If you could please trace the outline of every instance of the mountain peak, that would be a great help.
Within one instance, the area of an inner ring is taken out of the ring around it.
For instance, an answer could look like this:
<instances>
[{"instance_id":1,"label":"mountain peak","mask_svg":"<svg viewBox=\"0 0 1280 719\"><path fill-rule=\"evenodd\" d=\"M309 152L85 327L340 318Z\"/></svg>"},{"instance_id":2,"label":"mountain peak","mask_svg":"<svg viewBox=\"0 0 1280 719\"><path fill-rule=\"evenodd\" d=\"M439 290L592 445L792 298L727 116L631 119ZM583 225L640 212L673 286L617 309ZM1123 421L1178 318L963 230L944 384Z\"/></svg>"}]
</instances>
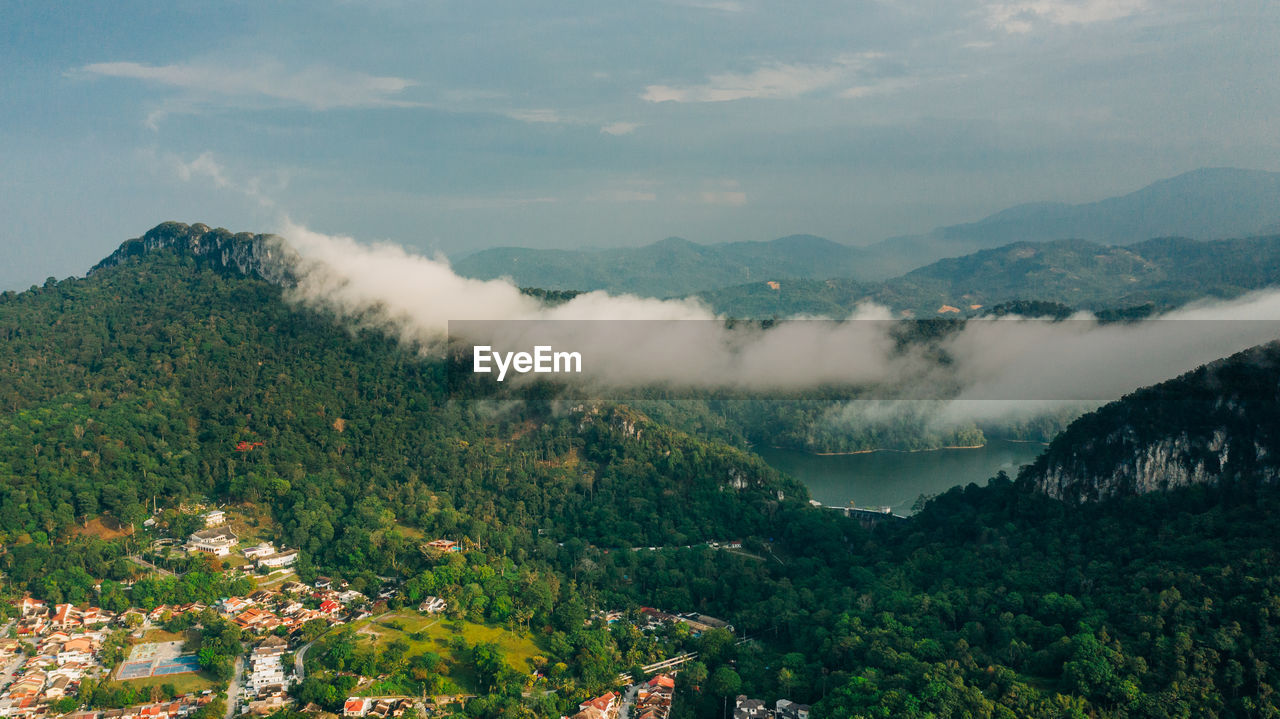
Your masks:
<instances>
[{"instance_id":1,"label":"mountain peak","mask_svg":"<svg viewBox=\"0 0 1280 719\"><path fill-rule=\"evenodd\" d=\"M212 228L202 223L187 224L174 221L166 221L149 230L140 237L125 241L111 254L93 266L89 274L127 263L137 258L154 252L171 251L191 256L198 261L217 268L263 279L274 284L291 285L294 281L293 268L297 260L297 254L282 238L272 235L245 233L233 233L223 228Z\"/></svg>"}]
</instances>

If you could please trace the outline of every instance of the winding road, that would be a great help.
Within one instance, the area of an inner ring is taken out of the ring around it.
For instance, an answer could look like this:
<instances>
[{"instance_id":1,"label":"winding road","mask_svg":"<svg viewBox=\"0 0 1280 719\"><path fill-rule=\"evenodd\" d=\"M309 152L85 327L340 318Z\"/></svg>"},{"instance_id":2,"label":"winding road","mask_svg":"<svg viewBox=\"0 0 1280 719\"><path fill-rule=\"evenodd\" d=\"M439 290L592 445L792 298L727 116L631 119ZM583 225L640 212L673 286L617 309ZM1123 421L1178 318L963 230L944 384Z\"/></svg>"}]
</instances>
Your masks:
<instances>
[{"instance_id":1,"label":"winding road","mask_svg":"<svg viewBox=\"0 0 1280 719\"><path fill-rule=\"evenodd\" d=\"M300 684L305 678L304 660L305 654L314 643L314 640L300 647L295 654L294 669L295 681Z\"/></svg>"}]
</instances>

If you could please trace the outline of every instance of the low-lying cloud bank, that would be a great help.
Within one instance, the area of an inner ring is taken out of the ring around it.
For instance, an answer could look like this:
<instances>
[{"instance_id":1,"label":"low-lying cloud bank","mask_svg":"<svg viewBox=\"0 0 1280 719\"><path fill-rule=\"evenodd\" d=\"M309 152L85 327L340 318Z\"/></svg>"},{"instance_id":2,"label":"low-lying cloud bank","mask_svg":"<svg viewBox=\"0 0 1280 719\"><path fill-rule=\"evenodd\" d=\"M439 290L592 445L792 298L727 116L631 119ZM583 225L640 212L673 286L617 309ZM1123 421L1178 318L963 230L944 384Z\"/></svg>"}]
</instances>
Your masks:
<instances>
[{"instance_id":1,"label":"low-lying cloud bank","mask_svg":"<svg viewBox=\"0 0 1280 719\"><path fill-rule=\"evenodd\" d=\"M505 280L476 280L458 276L443 259L425 257L393 244L363 244L348 237L326 236L289 221L280 232L302 257L294 300L330 310L356 324L385 331L421 353L443 353L452 321L473 343L524 349L543 344L584 354L583 378L594 386L619 391L648 384L767 393L845 384L871 388L880 398L907 397L955 400L939 416L991 417L1034 412L1034 404L1078 400L1096 403L1174 376L1212 360L1280 337L1280 291L1266 291L1227 301L1201 302L1153 319L1131 324L1100 324L1087 314L1061 322L1014 318L971 320L936 345L951 361L941 364L922 347L902 349L886 308L868 305L837 322L786 322L765 331L757 327L729 329L709 308L694 299L666 300L591 292L549 307Z\"/></svg>"}]
</instances>

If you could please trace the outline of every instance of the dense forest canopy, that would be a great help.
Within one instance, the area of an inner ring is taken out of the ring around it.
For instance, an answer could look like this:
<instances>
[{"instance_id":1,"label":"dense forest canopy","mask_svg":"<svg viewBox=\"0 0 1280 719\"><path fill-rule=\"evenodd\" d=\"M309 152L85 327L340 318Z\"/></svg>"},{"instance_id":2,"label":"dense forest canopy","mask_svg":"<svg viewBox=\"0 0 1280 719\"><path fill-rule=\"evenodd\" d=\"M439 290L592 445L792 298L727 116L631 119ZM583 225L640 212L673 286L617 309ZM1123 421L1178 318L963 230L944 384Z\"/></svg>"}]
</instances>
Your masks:
<instances>
[{"instance_id":1,"label":"dense forest canopy","mask_svg":"<svg viewBox=\"0 0 1280 719\"><path fill-rule=\"evenodd\" d=\"M726 696L737 694L811 702L818 717L1157 717L1276 716L1280 651L1273 605L1277 591L1277 489L1245 478L1096 503L1070 505L1047 496L1030 481L999 477L933 498L913 518L866 527L835 512L810 507L804 488L751 455L729 410L713 406L460 402L446 399L439 363L405 352L381 335L348 329L319 312L288 304L277 285L197 262L188 254L162 249L76 279L0 296L0 525L5 594L123 607L210 599L243 590L217 567L190 562L181 578L139 578L145 573L124 558L140 550L141 532L95 533L93 519L135 526L155 511L175 531L191 526L175 509L185 501L216 501L253 515L266 536L303 551L300 576L328 573L369 589L388 577L403 579L408 601L439 593L458 603L461 620L496 623L529 633L565 671L563 685L547 698L527 697L497 669L483 677L492 694L467 707L472 716L557 715L634 665L676 650L698 649L699 659L681 674L675 717L718 717ZM731 621L737 631L650 637L590 620L593 609L699 611ZM333 635L316 655L317 666L388 669L401 689L425 689L432 671ZM462 540L466 551L442 559L418 548L430 536ZM493 646L465 647L478 666L497 667ZM237 638L210 621L209 647L232 647ZM742 550L727 551L704 542L741 539ZM316 701L334 700L313 682ZM237 452L240 441L263 445Z\"/></svg>"}]
</instances>

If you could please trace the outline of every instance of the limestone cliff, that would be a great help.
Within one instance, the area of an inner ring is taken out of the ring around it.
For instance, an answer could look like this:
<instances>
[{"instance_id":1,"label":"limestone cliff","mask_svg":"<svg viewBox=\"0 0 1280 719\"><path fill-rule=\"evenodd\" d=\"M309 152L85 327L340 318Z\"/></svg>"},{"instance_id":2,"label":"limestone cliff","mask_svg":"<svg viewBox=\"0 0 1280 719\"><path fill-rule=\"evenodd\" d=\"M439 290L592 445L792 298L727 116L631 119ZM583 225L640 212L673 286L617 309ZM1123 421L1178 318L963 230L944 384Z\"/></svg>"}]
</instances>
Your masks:
<instances>
[{"instance_id":1,"label":"limestone cliff","mask_svg":"<svg viewBox=\"0 0 1280 719\"><path fill-rule=\"evenodd\" d=\"M1064 500L1079 502L1225 480L1270 481L1280 477L1280 343L1270 343L1210 364L1175 379L1136 392L1074 421L1021 476L1045 493Z\"/></svg>"},{"instance_id":2,"label":"limestone cliff","mask_svg":"<svg viewBox=\"0 0 1280 719\"><path fill-rule=\"evenodd\" d=\"M258 278L283 286L292 286L295 280L294 270L298 258L296 253L282 238L273 235L234 233L222 228L214 229L200 223L189 225L177 222L165 222L150 230L141 237L124 242L117 250L93 267L89 274L125 263L132 258L152 252L169 249L191 256L198 262L220 269Z\"/></svg>"}]
</instances>

